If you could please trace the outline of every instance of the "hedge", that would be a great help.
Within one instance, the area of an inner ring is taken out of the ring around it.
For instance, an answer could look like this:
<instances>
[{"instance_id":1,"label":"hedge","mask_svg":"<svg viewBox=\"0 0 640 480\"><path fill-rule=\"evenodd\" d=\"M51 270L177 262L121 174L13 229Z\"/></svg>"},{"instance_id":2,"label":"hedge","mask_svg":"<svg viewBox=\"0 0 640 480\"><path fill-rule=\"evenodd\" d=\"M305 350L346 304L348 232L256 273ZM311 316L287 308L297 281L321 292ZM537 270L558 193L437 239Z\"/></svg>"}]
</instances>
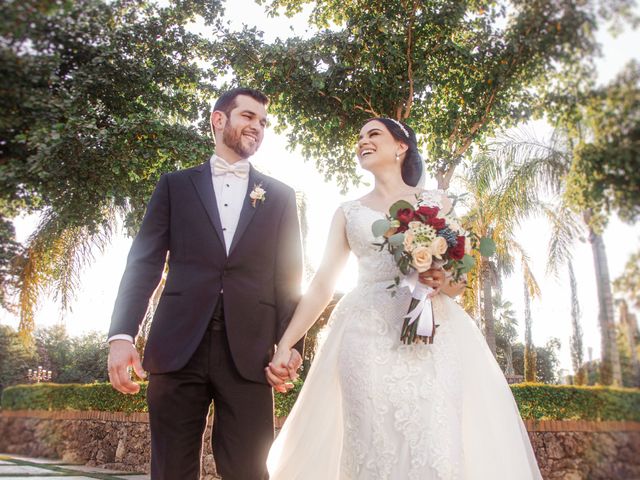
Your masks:
<instances>
[{"instance_id":1,"label":"hedge","mask_svg":"<svg viewBox=\"0 0 640 480\"><path fill-rule=\"evenodd\" d=\"M2 393L0 408L8 410L45 410L49 411L64 410L123 412L127 413L148 411L145 397L146 393L147 383L143 381L140 385L140 392L134 395L125 395L118 392L108 383L78 384L61 384L43 383L31 385L19 385L6 388ZM293 389L286 394L275 393L275 412L277 416L286 416L292 407L302 386L302 380L297 380Z\"/></svg>"},{"instance_id":2,"label":"hedge","mask_svg":"<svg viewBox=\"0 0 640 480\"><path fill-rule=\"evenodd\" d=\"M558 420L621 420L640 421L640 390L620 388L564 386L525 383L510 386L523 419ZM2 409L11 410L88 410L129 412L147 412L147 407L145 399L146 383L142 383L140 392L135 395L124 395L117 392L107 383L83 384L55 384L46 383L34 385L21 385L5 388L0 404ZM289 394L275 394L275 412L278 417L286 416L292 407L302 386L302 381L297 381L294 389Z\"/></svg>"},{"instance_id":3,"label":"hedge","mask_svg":"<svg viewBox=\"0 0 640 480\"><path fill-rule=\"evenodd\" d=\"M524 383L510 386L523 419L555 420L581 420L612 421L619 420L640 421L640 389L622 388L614 388L598 386L577 386Z\"/></svg>"}]
</instances>

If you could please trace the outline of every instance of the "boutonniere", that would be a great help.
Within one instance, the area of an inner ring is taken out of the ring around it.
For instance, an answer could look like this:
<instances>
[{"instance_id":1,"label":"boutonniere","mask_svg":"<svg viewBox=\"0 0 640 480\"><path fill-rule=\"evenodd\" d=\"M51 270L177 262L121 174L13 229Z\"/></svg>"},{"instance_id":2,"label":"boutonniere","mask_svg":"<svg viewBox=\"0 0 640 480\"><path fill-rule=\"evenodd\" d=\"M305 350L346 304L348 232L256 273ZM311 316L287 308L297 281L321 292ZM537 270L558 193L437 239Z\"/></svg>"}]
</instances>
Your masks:
<instances>
[{"instance_id":1,"label":"boutonniere","mask_svg":"<svg viewBox=\"0 0 640 480\"><path fill-rule=\"evenodd\" d=\"M257 202L264 202L266 197L266 191L262 188L262 184L261 183L255 184L253 189L249 195L251 199L252 208L256 208Z\"/></svg>"}]
</instances>

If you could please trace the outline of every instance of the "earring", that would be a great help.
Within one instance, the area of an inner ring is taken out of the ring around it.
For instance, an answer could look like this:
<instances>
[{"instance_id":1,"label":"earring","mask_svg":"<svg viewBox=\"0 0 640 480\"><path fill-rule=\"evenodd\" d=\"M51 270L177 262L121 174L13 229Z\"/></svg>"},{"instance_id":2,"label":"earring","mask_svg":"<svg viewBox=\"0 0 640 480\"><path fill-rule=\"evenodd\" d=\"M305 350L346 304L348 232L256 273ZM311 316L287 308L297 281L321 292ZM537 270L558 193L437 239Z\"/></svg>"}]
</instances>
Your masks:
<instances>
[{"instance_id":1,"label":"earring","mask_svg":"<svg viewBox=\"0 0 640 480\"><path fill-rule=\"evenodd\" d=\"M396 152L395 157L396 162L399 162L400 158L400 156L398 152Z\"/></svg>"}]
</instances>

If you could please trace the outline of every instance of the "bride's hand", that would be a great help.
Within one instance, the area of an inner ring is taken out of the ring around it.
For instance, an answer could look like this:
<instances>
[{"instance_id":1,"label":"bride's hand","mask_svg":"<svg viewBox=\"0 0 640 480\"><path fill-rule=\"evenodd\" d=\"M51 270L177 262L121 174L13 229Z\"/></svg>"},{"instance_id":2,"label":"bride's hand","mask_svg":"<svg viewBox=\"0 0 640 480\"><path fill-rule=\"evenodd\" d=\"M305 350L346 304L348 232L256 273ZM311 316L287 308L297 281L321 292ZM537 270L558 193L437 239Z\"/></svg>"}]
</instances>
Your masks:
<instances>
[{"instance_id":1,"label":"bride's hand","mask_svg":"<svg viewBox=\"0 0 640 480\"><path fill-rule=\"evenodd\" d=\"M445 281L445 271L440 267L438 268L431 268L428 270L419 274L419 281L424 284L434 289L434 292L430 296L434 296L438 294Z\"/></svg>"},{"instance_id":2,"label":"bride's hand","mask_svg":"<svg viewBox=\"0 0 640 480\"><path fill-rule=\"evenodd\" d=\"M295 349L279 348L270 363L265 369L265 373L268 383L277 391L283 393L295 386L291 381L295 381L298 377L297 372L302 363L302 358L299 352Z\"/></svg>"}]
</instances>

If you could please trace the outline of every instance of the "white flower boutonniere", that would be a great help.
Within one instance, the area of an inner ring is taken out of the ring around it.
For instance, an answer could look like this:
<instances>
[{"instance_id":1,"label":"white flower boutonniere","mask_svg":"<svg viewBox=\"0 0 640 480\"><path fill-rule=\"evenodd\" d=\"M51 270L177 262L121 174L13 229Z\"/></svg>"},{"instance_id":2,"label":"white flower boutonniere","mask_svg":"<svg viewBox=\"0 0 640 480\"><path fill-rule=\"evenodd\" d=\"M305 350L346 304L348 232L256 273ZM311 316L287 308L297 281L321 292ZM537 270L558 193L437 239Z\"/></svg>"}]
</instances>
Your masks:
<instances>
[{"instance_id":1,"label":"white flower boutonniere","mask_svg":"<svg viewBox=\"0 0 640 480\"><path fill-rule=\"evenodd\" d=\"M253 189L249 195L251 199L252 207L256 209L257 202L264 202L266 197L266 191L262 188L262 184L255 184Z\"/></svg>"}]
</instances>

